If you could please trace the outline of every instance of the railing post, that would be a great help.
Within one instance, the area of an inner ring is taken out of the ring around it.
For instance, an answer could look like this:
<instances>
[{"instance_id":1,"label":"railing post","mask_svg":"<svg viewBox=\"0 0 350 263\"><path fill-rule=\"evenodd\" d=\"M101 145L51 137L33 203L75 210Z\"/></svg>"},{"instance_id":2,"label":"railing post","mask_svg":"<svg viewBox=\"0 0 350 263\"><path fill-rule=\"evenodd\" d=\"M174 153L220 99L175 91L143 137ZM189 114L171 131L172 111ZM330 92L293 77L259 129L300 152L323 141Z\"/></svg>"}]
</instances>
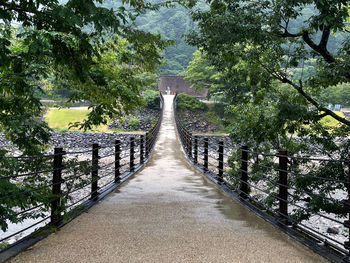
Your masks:
<instances>
[{"instance_id":1,"label":"railing post","mask_svg":"<svg viewBox=\"0 0 350 263\"><path fill-rule=\"evenodd\" d=\"M150 152L150 145L149 132L146 133L145 143L146 147L145 145L146 149L146 157L148 157Z\"/></svg>"},{"instance_id":2,"label":"railing post","mask_svg":"<svg viewBox=\"0 0 350 263\"><path fill-rule=\"evenodd\" d=\"M189 157L191 160L193 156L192 147L192 133L190 133L188 134L189 138L189 146L187 147L189 147L188 151L189 155Z\"/></svg>"},{"instance_id":3,"label":"railing post","mask_svg":"<svg viewBox=\"0 0 350 263\"><path fill-rule=\"evenodd\" d=\"M208 138L206 138L208 137L204 138L204 158L203 156L204 164L204 170L207 171L208 171Z\"/></svg>"},{"instance_id":4,"label":"railing post","mask_svg":"<svg viewBox=\"0 0 350 263\"><path fill-rule=\"evenodd\" d=\"M154 128L150 133L150 145L149 150L150 152L153 147L154 143L154 130L155 132Z\"/></svg>"},{"instance_id":5,"label":"railing post","mask_svg":"<svg viewBox=\"0 0 350 263\"><path fill-rule=\"evenodd\" d=\"M240 197L245 199L247 198L249 193L248 184L248 147L246 146L242 146L241 149L241 178Z\"/></svg>"},{"instance_id":6,"label":"railing post","mask_svg":"<svg viewBox=\"0 0 350 263\"><path fill-rule=\"evenodd\" d=\"M288 158L287 156L288 152L284 150L280 150L278 155L279 159L279 213L281 220L283 224L288 224L288 171L287 173L288 166Z\"/></svg>"},{"instance_id":7,"label":"railing post","mask_svg":"<svg viewBox=\"0 0 350 263\"><path fill-rule=\"evenodd\" d=\"M52 188L53 200L51 203L51 220L50 224L54 226L58 226L61 222L62 218L61 211L62 213L61 200L61 190L62 176L63 164L62 166L63 160L63 155L64 153L63 148L55 148L54 151L53 172Z\"/></svg>"},{"instance_id":8,"label":"railing post","mask_svg":"<svg viewBox=\"0 0 350 263\"><path fill-rule=\"evenodd\" d=\"M130 170L131 172L134 171L134 163L135 157L134 159L135 147L134 149L135 145L135 139L136 138L132 137L130 139Z\"/></svg>"},{"instance_id":9,"label":"railing post","mask_svg":"<svg viewBox=\"0 0 350 263\"><path fill-rule=\"evenodd\" d=\"M198 136L194 136L194 163L197 164L198 162Z\"/></svg>"},{"instance_id":10,"label":"railing post","mask_svg":"<svg viewBox=\"0 0 350 263\"><path fill-rule=\"evenodd\" d=\"M183 129L180 125L180 138L184 145L185 147L185 139Z\"/></svg>"},{"instance_id":11,"label":"railing post","mask_svg":"<svg viewBox=\"0 0 350 263\"><path fill-rule=\"evenodd\" d=\"M91 189L91 198L92 200L96 200L98 195L98 167L99 149L99 145L97 144L93 144L92 149L92 169L91 176L92 174Z\"/></svg>"},{"instance_id":12,"label":"railing post","mask_svg":"<svg viewBox=\"0 0 350 263\"><path fill-rule=\"evenodd\" d=\"M115 183L118 183L120 180L120 151L121 141L119 140L115 140Z\"/></svg>"},{"instance_id":13,"label":"railing post","mask_svg":"<svg viewBox=\"0 0 350 263\"><path fill-rule=\"evenodd\" d=\"M140 164L143 164L144 162L144 135L140 135Z\"/></svg>"},{"instance_id":14,"label":"railing post","mask_svg":"<svg viewBox=\"0 0 350 263\"><path fill-rule=\"evenodd\" d=\"M187 141L186 132L183 127L181 127L182 135L182 139L185 152L187 155Z\"/></svg>"},{"instance_id":15,"label":"railing post","mask_svg":"<svg viewBox=\"0 0 350 263\"><path fill-rule=\"evenodd\" d=\"M218 147L219 145L218 152L218 179L219 183L221 183L223 182L223 178L224 160L224 143L223 141L219 141Z\"/></svg>"},{"instance_id":16,"label":"railing post","mask_svg":"<svg viewBox=\"0 0 350 263\"><path fill-rule=\"evenodd\" d=\"M348 220L344 221L344 227L348 228L350 231L350 155L349 153L347 161L348 171L348 177L346 181L345 186L347 190L348 199L344 201L346 208L348 211ZM347 251L348 249L348 253L347 255L344 259L344 262L350 263L350 236L349 236L347 241L344 242L344 246Z\"/></svg>"},{"instance_id":17,"label":"railing post","mask_svg":"<svg viewBox=\"0 0 350 263\"><path fill-rule=\"evenodd\" d=\"M187 144L187 139L186 132L183 128L183 139L185 150L186 155L187 153L187 149L188 145Z\"/></svg>"},{"instance_id":18,"label":"railing post","mask_svg":"<svg viewBox=\"0 0 350 263\"><path fill-rule=\"evenodd\" d=\"M189 146L190 147L189 131L188 133L186 129L185 133L186 135L186 140L187 150L187 154L189 157L190 153L189 155L190 150Z\"/></svg>"}]
</instances>

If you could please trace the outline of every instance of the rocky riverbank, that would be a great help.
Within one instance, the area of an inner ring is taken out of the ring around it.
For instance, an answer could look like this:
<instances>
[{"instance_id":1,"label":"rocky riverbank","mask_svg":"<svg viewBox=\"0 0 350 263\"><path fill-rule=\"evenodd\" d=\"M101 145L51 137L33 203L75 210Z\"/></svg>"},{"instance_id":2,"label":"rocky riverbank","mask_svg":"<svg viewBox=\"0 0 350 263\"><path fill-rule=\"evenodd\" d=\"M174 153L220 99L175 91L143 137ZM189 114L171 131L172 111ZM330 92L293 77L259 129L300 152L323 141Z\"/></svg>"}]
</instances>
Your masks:
<instances>
[{"instance_id":1,"label":"rocky riverbank","mask_svg":"<svg viewBox=\"0 0 350 263\"><path fill-rule=\"evenodd\" d=\"M222 119L211 112L195 112L186 111L182 112L178 112L179 120L183 120L183 124L187 129L193 133L218 133L216 132L226 133L222 123Z\"/></svg>"},{"instance_id":2,"label":"rocky riverbank","mask_svg":"<svg viewBox=\"0 0 350 263\"><path fill-rule=\"evenodd\" d=\"M122 129L128 131L132 131L136 130L145 131L149 130L154 125L158 118L160 114L160 110L151 109L146 107L137 111L131 115L126 116L120 120L115 120L110 123L109 128L118 129Z\"/></svg>"},{"instance_id":3,"label":"rocky riverbank","mask_svg":"<svg viewBox=\"0 0 350 263\"><path fill-rule=\"evenodd\" d=\"M131 137L139 137L141 134L137 134L129 133L131 134L111 133L106 133L74 132L68 132L64 133L54 132L53 131L51 139L51 145L56 147L71 148L83 148L90 147L92 144L97 143L102 147L105 147L110 145L114 145L115 140L119 140L124 143L128 142Z\"/></svg>"},{"instance_id":4,"label":"rocky riverbank","mask_svg":"<svg viewBox=\"0 0 350 263\"><path fill-rule=\"evenodd\" d=\"M343 113L346 119L350 120L350 111L344 111Z\"/></svg>"},{"instance_id":5,"label":"rocky riverbank","mask_svg":"<svg viewBox=\"0 0 350 263\"><path fill-rule=\"evenodd\" d=\"M129 142L131 137L134 137L137 145L139 137L142 133L108 133L86 132L52 132L50 144L51 148L50 153L54 147L61 147L66 150L73 149L83 149L90 148L94 143L98 143L102 147L112 146L115 144L115 140L120 140L122 144L121 146L125 145ZM0 146L4 146L10 150L16 152L16 147L13 147L10 142L7 141L3 133L0 133Z\"/></svg>"}]
</instances>

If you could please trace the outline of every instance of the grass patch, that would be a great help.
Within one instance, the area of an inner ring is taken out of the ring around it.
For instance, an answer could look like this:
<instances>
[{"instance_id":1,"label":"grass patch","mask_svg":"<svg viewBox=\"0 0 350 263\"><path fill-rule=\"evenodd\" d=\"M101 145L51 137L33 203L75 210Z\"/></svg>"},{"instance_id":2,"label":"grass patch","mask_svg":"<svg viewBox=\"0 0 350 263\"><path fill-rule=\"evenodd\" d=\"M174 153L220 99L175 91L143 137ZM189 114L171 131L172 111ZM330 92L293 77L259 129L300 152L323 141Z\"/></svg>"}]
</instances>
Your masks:
<instances>
[{"instance_id":1,"label":"grass patch","mask_svg":"<svg viewBox=\"0 0 350 263\"><path fill-rule=\"evenodd\" d=\"M48 123L49 127L55 130L62 131L82 131L78 129L80 128L73 128L69 129L69 125L72 124L70 123L81 122L88 118L87 117L90 111L86 107L82 107L78 109L66 109L68 108L59 109L53 108L55 109L49 109L45 118L46 122ZM113 131L109 129L107 125L100 125L94 128L90 131L101 132L109 132Z\"/></svg>"},{"instance_id":2,"label":"grass patch","mask_svg":"<svg viewBox=\"0 0 350 263\"><path fill-rule=\"evenodd\" d=\"M330 116L327 116L323 118L320 121L321 125L327 128L334 128L339 126L339 122L337 120ZM339 116L343 118L345 117L343 113L338 111L334 111L334 113L335 113Z\"/></svg>"},{"instance_id":3,"label":"grass patch","mask_svg":"<svg viewBox=\"0 0 350 263\"><path fill-rule=\"evenodd\" d=\"M332 133L334 129L340 126L340 123L332 117L327 115L328 116L323 117L319 122L322 126L324 128L329 132ZM332 111L335 113L339 116L344 118L345 117L343 113L339 111ZM303 125L304 128L309 129L310 129L310 125L308 123L307 125ZM296 132L292 135L297 137L298 135L298 133ZM289 132L288 134L290 135Z\"/></svg>"}]
</instances>

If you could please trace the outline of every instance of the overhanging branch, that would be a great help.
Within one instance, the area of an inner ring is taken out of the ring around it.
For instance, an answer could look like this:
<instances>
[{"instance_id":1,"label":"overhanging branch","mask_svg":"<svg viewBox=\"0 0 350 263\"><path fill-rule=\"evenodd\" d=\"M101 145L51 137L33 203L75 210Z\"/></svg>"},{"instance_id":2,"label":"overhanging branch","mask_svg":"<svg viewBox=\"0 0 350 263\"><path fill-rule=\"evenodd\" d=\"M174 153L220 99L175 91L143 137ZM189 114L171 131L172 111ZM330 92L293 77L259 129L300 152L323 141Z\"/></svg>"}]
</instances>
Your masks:
<instances>
[{"instance_id":1,"label":"overhanging branch","mask_svg":"<svg viewBox=\"0 0 350 263\"><path fill-rule=\"evenodd\" d=\"M338 121L350 127L350 121L338 115L329 109L322 106L308 94L303 90L302 86L300 86L294 83L290 80L285 77L284 77L280 80L284 83L286 83L290 85L297 90L299 94L300 94L309 102L316 107L319 111L323 111L326 115L328 115L332 117Z\"/></svg>"},{"instance_id":2,"label":"overhanging branch","mask_svg":"<svg viewBox=\"0 0 350 263\"><path fill-rule=\"evenodd\" d=\"M328 42L330 33L330 29L325 29L322 34L321 40L319 44L320 45L316 45L311 39L309 35L308 31L303 31L302 37L305 42L306 43L315 51L321 55L325 60L328 63L335 63L336 61L334 57L328 52L327 47L326 47Z\"/></svg>"},{"instance_id":3,"label":"overhanging branch","mask_svg":"<svg viewBox=\"0 0 350 263\"><path fill-rule=\"evenodd\" d=\"M341 123L342 123L350 127L350 121L338 115L332 111L322 106L308 94L305 92L301 85L296 84L286 77L281 75L273 70L268 68L264 64L259 61L259 63L268 73L272 75L283 83L288 84L291 86L301 95L310 103L314 106L320 111L324 112L324 116L328 115L332 117Z\"/></svg>"},{"instance_id":4,"label":"overhanging branch","mask_svg":"<svg viewBox=\"0 0 350 263\"><path fill-rule=\"evenodd\" d=\"M287 26L281 26L284 31L281 35L281 33L277 34L279 36L283 38L296 38L301 37L304 41L310 48L318 53L324 58L327 63L334 63L336 62L335 58L331 55L327 49L327 46L331 32L331 28L329 26L324 28L319 44L316 44L310 37L310 33L306 30L301 31L303 32L295 33L290 33L288 30L288 24L285 25Z\"/></svg>"}]
</instances>

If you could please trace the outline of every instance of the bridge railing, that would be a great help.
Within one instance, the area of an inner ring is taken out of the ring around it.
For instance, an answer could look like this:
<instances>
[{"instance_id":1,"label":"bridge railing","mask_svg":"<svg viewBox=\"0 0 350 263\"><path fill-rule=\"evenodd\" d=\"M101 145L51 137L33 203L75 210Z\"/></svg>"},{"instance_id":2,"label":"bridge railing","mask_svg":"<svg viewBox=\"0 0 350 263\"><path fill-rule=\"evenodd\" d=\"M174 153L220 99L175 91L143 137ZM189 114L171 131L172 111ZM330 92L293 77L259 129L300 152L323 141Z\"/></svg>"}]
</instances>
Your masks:
<instances>
[{"instance_id":1,"label":"bridge railing","mask_svg":"<svg viewBox=\"0 0 350 263\"><path fill-rule=\"evenodd\" d=\"M151 129L144 134L123 135L124 140L117 139L112 144L100 143L95 143L88 148L84 148L77 151L67 151L63 148L55 148L53 154L34 156L0 156L2 164L7 164L0 168L0 179L1 189L9 189L0 193L0 225L2 230L0 234L0 260L19 252L12 248L23 242L34 243L45 233L60 227L90 207L126 180L142 167L148 160L152 151L161 125L164 101L163 97L160 93L161 99L161 112L156 122Z\"/></svg>"},{"instance_id":2,"label":"bridge railing","mask_svg":"<svg viewBox=\"0 0 350 263\"><path fill-rule=\"evenodd\" d=\"M350 246L349 240L350 216L350 159L334 159L315 157L298 157L290 155L284 150L266 153L253 151L243 145L233 145L224 140L222 136L210 136L193 134L186 128L176 112L176 95L174 103L175 120L179 136L186 154L190 161L207 176L242 203L268 221L298 240L322 254L332 261L343 261L350 262L349 252ZM316 205L321 203L328 208L327 212L314 209ZM321 175L313 172L321 166L326 170ZM323 186L333 190L325 196ZM327 176L327 173L336 173L336 177ZM342 232L342 235L335 236L335 232Z\"/></svg>"}]
</instances>

